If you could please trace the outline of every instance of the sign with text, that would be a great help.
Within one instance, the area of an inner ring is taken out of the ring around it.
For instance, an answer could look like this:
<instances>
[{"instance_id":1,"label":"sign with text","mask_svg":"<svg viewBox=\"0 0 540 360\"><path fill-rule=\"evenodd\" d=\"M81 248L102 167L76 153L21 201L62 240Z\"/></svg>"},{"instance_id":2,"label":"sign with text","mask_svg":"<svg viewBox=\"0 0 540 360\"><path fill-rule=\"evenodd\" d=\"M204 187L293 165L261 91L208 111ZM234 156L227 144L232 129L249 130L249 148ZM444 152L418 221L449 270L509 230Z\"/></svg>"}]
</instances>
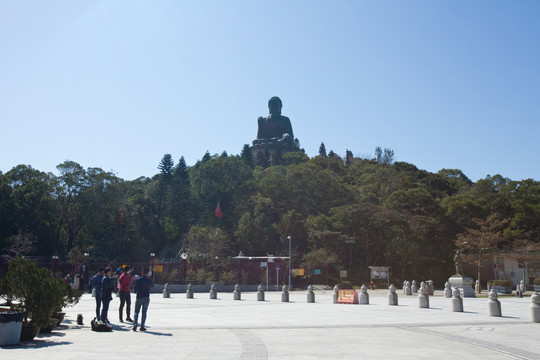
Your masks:
<instances>
[{"instance_id":1,"label":"sign with text","mask_svg":"<svg viewBox=\"0 0 540 360\"><path fill-rule=\"evenodd\" d=\"M153 271L157 273L159 273L163 272L163 265L154 265L153 267Z\"/></svg>"},{"instance_id":2,"label":"sign with text","mask_svg":"<svg viewBox=\"0 0 540 360\"><path fill-rule=\"evenodd\" d=\"M343 304L357 304L359 303L358 299L358 295L355 289L347 289L345 290L338 290L338 303Z\"/></svg>"},{"instance_id":3,"label":"sign with text","mask_svg":"<svg viewBox=\"0 0 540 360\"><path fill-rule=\"evenodd\" d=\"M304 269L292 269L292 275L296 277L300 276L304 276Z\"/></svg>"},{"instance_id":4,"label":"sign with text","mask_svg":"<svg viewBox=\"0 0 540 360\"><path fill-rule=\"evenodd\" d=\"M377 266L370 266L371 274L371 279L388 279L389 273L389 267Z\"/></svg>"},{"instance_id":5,"label":"sign with text","mask_svg":"<svg viewBox=\"0 0 540 360\"><path fill-rule=\"evenodd\" d=\"M312 272L313 275L322 275L322 269L313 269Z\"/></svg>"}]
</instances>

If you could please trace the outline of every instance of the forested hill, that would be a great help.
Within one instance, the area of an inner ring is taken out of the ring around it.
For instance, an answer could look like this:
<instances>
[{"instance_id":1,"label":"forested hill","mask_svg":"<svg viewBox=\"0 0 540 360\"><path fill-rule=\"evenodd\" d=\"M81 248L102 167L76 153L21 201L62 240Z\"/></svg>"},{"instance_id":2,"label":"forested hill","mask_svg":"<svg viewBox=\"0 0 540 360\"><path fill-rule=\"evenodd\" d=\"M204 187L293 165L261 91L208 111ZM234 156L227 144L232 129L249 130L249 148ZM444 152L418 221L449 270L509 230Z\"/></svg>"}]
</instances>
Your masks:
<instances>
[{"instance_id":1,"label":"forested hill","mask_svg":"<svg viewBox=\"0 0 540 360\"><path fill-rule=\"evenodd\" d=\"M249 257L270 254L286 256L288 252L287 236L291 236L295 263L308 266L319 263L349 270L352 278L365 276L368 265L389 265L396 276L408 278L434 278L452 273L454 252L458 244L467 253L514 250L540 243L540 184L533 180L514 181L499 175L490 176L473 183L460 170L446 169L433 173L418 169L412 164L392 161L392 153L379 154L375 159L354 158L349 151L344 160L330 151L310 159L302 152L288 153L275 160L279 165L254 166L248 147L244 147L243 154L236 156L206 154L195 166L188 167L182 157L176 165L169 153L156 162L159 172L153 177L126 181L98 168L85 169L75 162L68 161L58 166L59 176L42 172L27 165L20 165L0 175L0 248L3 255L58 255L61 260L80 252L90 252L94 261L134 261L147 259L150 251L160 258L174 258L184 251L201 266L226 266L227 258L242 252ZM215 217L218 201L223 215Z\"/></svg>"}]
</instances>

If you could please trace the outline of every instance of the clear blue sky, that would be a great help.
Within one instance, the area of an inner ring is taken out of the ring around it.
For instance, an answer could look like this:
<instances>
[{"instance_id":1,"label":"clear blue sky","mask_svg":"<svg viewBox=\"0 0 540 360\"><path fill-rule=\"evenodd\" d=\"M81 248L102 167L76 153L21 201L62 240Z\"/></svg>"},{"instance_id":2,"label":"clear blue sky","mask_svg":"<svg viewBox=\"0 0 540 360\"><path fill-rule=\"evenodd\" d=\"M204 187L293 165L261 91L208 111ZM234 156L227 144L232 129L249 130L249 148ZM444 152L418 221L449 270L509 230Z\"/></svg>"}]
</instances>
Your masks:
<instances>
[{"instance_id":1,"label":"clear blue sky","mask_svg":"<svg viewBox=\"0 0 540 360\"><path fill-rule=\"evenodd\" d=\"M157 166L163 155L170 152L176 163L182 154L191 166L207 152L239 154L243 145L256 138L258 116L268 114L267 99L277 94L283 101L283 114L290 117L294 132L309 156L317 156L320 143L343 156L348 148L357 156L372 156L377 145L395 150L395 160L408 162L433 173L443 168L459 168L474 181L496 173L515 180L532 178L540 181L540 0L506 1L412 1L218 0L214 1L50 0L0 0L0 170L6 172L18 164L28 164L42 171L57 173L55 166L67 160L113 172L127 180L157 174Z\"/></svg>"}]
</instances>

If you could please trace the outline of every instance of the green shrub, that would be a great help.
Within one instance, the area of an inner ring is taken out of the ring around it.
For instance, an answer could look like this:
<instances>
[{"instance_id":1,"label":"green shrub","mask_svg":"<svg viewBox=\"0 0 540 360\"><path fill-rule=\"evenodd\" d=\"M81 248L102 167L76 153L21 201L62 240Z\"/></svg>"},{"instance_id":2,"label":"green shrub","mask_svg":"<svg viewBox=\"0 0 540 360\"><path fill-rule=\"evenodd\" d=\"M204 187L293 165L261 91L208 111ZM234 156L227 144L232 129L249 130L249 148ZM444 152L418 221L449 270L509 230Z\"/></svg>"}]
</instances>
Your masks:
<instances>
[{"instance_id":1,"label":"green shrub","mask_svg":"<svg viewBox=\"0 0 540 360\"><path fill-rule=\"evenodd\" d=\"M220 281L224 282L225 285L233 285L235 282L237 274L236 271L232 270L228 271L225 271L221 272L220 277Z\"/></svg>"},{"instance_id":2,"label":"green shrub","mask_svg":"<svg viewBox=\"0 0 540 360\"><path fill-rule=\"evenodd\" d=\"M57 306L62 303L62 292L57 279L53 279L50 270L43 268L38 268L36 264L28 260L21 258L15 258L10 264L4 281L3 292L7 292L7 297L18 300L11 307L12 310L21 311L25 312L25 323L31 322L41 326L46 323Z\"/></svg>"},{"instance_id":3,"label":"green shrub","mask_svg":"<svg viewBox=\"0 0 540 360\"><path fill-rule=\"evenodd\" d=\"M512 286L512 282L509 280L492 280L491 285L494 286L506 286L504 287Z\"/></svg>"}]
</instances>

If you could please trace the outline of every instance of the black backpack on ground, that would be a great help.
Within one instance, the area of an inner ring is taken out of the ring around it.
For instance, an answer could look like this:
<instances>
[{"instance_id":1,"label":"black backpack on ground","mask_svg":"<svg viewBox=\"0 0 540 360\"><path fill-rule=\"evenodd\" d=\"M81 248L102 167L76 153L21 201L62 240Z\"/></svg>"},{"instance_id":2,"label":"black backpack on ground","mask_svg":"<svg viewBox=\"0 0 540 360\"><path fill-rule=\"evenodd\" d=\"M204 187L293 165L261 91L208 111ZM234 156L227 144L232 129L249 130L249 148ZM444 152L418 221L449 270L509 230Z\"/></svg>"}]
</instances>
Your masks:
<instances>
[{"instance_id":1,"label":"black backpack on ground","mask_svg":"<svg viewBox=\"0 0 540 360\"><path fill-rule=\"evenodd\" d=\"M96 318L95 318L91 321L91 325L92 331L101 332L111 332L112 330L112 326L108 325L109 324L103 323L99 324Z\"/></svg>"}]
</instances>

